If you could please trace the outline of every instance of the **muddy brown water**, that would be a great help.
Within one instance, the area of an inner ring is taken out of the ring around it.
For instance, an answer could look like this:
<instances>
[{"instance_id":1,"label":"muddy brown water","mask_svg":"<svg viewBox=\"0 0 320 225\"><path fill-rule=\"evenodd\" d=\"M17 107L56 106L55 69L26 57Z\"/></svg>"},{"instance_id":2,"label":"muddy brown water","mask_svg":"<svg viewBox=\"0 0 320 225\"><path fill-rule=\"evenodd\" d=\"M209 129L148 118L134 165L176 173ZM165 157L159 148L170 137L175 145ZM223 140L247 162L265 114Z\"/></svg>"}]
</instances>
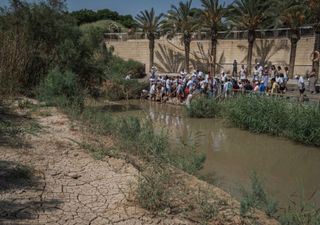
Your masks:
<instances>
[{"instance_id":1,"label":"muddy brown water","mask_svg":"<svg viewBox=\"0 0 320 225\"><path fill-rule=\"evenodd\" d=\"M197 149L206 153L206 160L203 168L200 173L214 182L215 184L239 199L241 198L241 187L248 188L250 185L250 175L254 170L262 180L267 192L280 202L282 206L287 205L289 200L304 193L304 197L309 198L314 192L318 190L317 194L311 200L320 205L320 148L312 147L298 144L285 138L254 134L247 131L231 127L225 122L220 119L195 119L187 117L182 106L177 106L152 102L135 100L125 104L103 107L104 110L113 112L118 115L126 116L130 115L150 118L156 123L158 128L163 128L168 129L170 138L173 143L180 138L187 139L193 138L196 142Z\"/></svg>"}]
</instances>

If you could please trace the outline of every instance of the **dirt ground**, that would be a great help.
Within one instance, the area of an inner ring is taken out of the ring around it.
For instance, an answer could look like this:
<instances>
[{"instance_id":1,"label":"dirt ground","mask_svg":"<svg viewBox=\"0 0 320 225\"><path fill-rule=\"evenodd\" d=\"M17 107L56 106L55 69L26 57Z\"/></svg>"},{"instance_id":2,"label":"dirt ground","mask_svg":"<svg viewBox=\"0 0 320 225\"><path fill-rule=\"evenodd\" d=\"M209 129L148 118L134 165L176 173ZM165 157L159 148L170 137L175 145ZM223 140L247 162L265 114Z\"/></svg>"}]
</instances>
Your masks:
<instances>
[{"instance_id":1,"label":"dirt ground","mask_svg":"<svg viewBox=\"0 0 320 225\"><path fill-rule=\"evenodd\" d=\"M31 182L21 182L9 181L2 179L6 171L0 171L0 225L13 225L17 224L30 225L36 224L83 225L126 224L130 225L139 224L198 224L198 222L179 214L173 215L154 215L139 207L134 198L134 187L139 173L136 168L122 160L108 157L100 161L94 159L76 143L82 141L83 135L81 130L63 114L52 108L47 115L34 115L32 119L38 123L41 130L33 134L26 134L24 140L25 144L17 146L11 146L0 144L0 167L7 169L19 164L27 165L33 168L34 174ZM225 223L221 220L215 224L243 224L238 216L231 215L232 219ZM223 193L225 198L239 206L229 195L216 188L212 187L215 191ZM277 224L277 222L267 219L262 215L264 223L259 224ZM189 181L198 182L193 176Z\"/></svg>"}]
</instances>

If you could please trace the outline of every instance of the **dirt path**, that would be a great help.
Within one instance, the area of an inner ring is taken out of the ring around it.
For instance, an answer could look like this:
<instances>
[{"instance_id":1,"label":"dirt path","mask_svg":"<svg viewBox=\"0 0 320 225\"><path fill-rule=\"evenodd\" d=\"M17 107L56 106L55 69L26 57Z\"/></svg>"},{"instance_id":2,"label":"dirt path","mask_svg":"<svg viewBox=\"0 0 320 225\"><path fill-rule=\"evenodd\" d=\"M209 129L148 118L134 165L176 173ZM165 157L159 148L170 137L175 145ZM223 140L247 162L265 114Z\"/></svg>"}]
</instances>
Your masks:
<instances>
[{"instance_id":1,"label":"dirt path","mask_svg":"<svg viewBox=\"0 0 320 225\"><path fill-rule=\"evenodd\" d=\"M74 128L67 117L56 111L50 116L36 118L42 129L37 136L27 134L26 139L30 146L19 148L12 148L0 146L0 163L19 163L32 166L35 170L36 180L34 184L0 190L0 224L4 225L13 224L23 224L27 225L40 224L83 225L122 224L190 224L190 222L176 217L168 218L163 218L152 216L146 211L136 206L131 200L131 183L135 181L138 171L132 166L121 160L110 158L103 161L96 161L76 144L73 140L81 142L81 132Z\"/></svg>"}]
</instances>

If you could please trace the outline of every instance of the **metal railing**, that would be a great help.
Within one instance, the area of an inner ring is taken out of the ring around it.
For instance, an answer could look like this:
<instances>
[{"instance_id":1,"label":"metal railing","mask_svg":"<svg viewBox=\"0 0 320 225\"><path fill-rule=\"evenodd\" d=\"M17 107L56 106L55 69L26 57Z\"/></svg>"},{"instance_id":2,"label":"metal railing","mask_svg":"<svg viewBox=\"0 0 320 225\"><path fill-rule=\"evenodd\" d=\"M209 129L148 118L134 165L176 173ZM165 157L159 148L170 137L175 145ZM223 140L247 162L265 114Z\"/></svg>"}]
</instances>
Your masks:
<instances>
[{"instance_id":1,"label":"metal railing","mask_svg":"<svg viewBox=\"0 0 320 225\"><path fill-rule=\"evenodd\" d=\"M147 35L142 32L136 32L132 33L105 33L104 36L107 41L117 41L138 40L143 40L147 39ZM256 30L256 38L290 38L290 28L279 28L281 29L276 29ZM238 30L231 31L224 31L218 32L218 39L225 39L236 40L247 39L248 35L248 31ZM315 35L314 28L311 26L307 26L305 27L301 27L300 30L301 37L311 37ZM205 40L210 40L210 32L195 32L192 38L194 41ZM182 34L176 34L176 38L182 37ZM165 36L160 38L166 38Z\"/></svg>"}]
</instances>

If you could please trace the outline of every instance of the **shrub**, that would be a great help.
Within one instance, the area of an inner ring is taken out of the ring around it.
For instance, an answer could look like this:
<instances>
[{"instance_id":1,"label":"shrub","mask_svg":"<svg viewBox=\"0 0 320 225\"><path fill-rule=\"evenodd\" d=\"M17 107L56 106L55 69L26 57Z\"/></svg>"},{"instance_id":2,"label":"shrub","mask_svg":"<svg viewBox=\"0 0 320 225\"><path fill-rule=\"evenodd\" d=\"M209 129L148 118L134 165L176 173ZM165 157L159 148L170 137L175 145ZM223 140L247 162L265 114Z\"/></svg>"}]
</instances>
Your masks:
<instances>
[{"instance_id":1,"label":"shrub","mask_svg":"<svg viewBox=\"0 0 320 225\"><path fill-rule=\"evenodd\" d=\"M251 210L255 208L258 208L264 210L267 214L269 216L274 216L277 211L277 202L273 201L266 193L262 184L259 178L256 173L254 173L250 176L251 184L251 191L249 191L243 190L243 197L241 201L240 202L240 215L245 217L247 213Z\"/></svg>"},{"instance_id":2,"label":"shrub","mask_svg":"<svg viewBox=\"0 0 320 225\"><path fill-rule=\"evenodd\" d=\"M38 89L38 93L40 100L45 101L47 104L71 109L71 113L74 110L78 111L83 109L84 101L84 94L76 79L76 75L71 72L62 72L57 69L53 69L55 70L50 71L47 77L41 84Z\"/></svg>"},{"instance_id":3,"label":"shrub","mask_svg":"<svg viewBox=\"0 0 320 225\"><path fill-rule=\"evenodd\" d=\"M202 169L203 163L204 163L206 159L206 155L202 152L197 151L198 146L195 141L199 137L190 135L186 141L182 139L180 141L172 151L170 151L170 155L171 163L175 166L189 173L190 174L197 174L198 171Z\"/></svg>"},{"instance_id":4,"label":"shrub","mask_svg":"<svg viewBox=\"0 0 320 225\"><path fill-rule=\"evenodd\" d=\"M137 191L138 193L137 198L140 205L144 208L150 211L156 211L163 210L170 206L169 198L170 194L168 187L170 186L170 174L167 172L159 168L157 169L154 168L149 171L145 172L139 180L138 183L138 187ZM152 167L156 167L156 165L152 165Z\"/></svg>"},{"instance_id":5,"label":"shrub","mask_svg":"<svg viewBox=\"0 0 320 225\"><path fill-rule=\"evenodd\" d=\"M220 107L218 102L211 98L204 97L200 97L191 101L191 104L187 107L186 108L187 113L190 117L203 118L211 118L217 116L220 110Z\"/></svg>"},{"instance_id":6,"label":"shrub","mask_svg":"<svg viewBox=\"0 0 320 225\"><path fill-rule=\"evenodd\" d=\"M320 112L319 107L313 106L298 105L297 107L292 107L292 111L290 114L287 133L288 137L296 141L306 144L310 144L320 146Z\"/></svg>"},{"instance_id":7,"label":"shrub","mask_svg":"<svg viewBox=\"0 0 320 225\"><path fill-rule=\"evenodd\" d=\"M217 216L219 209L218 204L213 201L213 197L211 193L210 195L210 191L205 191L199 190L196 201L199 208L199 212L201 219L201 224L205 224L212 219Z\"/></svg>"},{"instance_id":8,"label":"shrub","mask_svg":"<svg viewBox=\"0 0 320 225\"><path fill-rule=\"evenodd\" d=\"M50 1L44 1L40 3L29 3L26 1L11 1L9 7L5 8L1 8L0 29L0 69L0 82L9 94L13 94L18 91L27 94L32 94L33 88L36 87L48 72L49 68L53 67L57 64L59 52L59 47L60 43L70 38L73 28L77 26L74 21L65 11L65 5L61 2L57 4Z\"/></svg>"},{"instance_id":9,"label":"shrub","mask_svg":"<svg viewBox=\"0 0 320 225\"><path fill-rule=\"evenodd\" d=\"M119 100L139 98L142 90L147 88L149 84L143 83L138 82L140 81L134 80L114 79L110 80L108 84L105 88L106 97L109 99L114 101Z\"/></svg>"},{"instance_id":10,"label":"shrub","mask_svg":"<svg viewBox=\"0 0 320 225\"><path fill-rule=\"evenodd\" d=\"M157 134L154 130L151 122L149 121L141 122L138 118L132 117L126 118L121 118L117 120L115 129L117 133L119 140L119 145L122 150L128 151L145 159L149 160L153 160L157 159L163 161L168 161L169 145L167 135L163 133Z\"/></svg>"},{"instance_id":11,"label":"shrub","mask_svg":"<svg viewBox=\"0 0 320 225\"><path fill-rule=\"evenodd\" d=\"M286 102L278 98L270 98L261 96L251 95L244 96L240 96L229 100L224 103L224 114L231 123L236 126L242 128L247 129L253 132L258 133L266 133L274 135L283 135L287 127L289 115L288 106Z\"/></svg>"},{"instance_id":12,"label":"shrub","mask_svg":"<svg viewBox=\"0 0 320 225\"><path fill-rule=\"evenodd\" d=\"M284 211L280 217L279 220L280 221L282 225L320 225L320 208L314 203L312 201L315 196L316 192L315 192L309 197L305 196L303 190L301 195L296 199L291 199L289 205ZM307 199L309 200L304 200Z\"/></svg>"},{"instance_id":13,"label":"shrub","mask_svg":"<svg viewBox=\"0 0 320 225\"><path fill-rule=\"evenodd\" d=\"M108 67L106 73L107 74L109 78L125 78L126 75L131 74L131 78L142 78L146 76L145 71L145 65L139 62L132 60L127 60L129 61L124 60L119 57L114 56L112 60L108 65Z\"/></svg>"}]
</instances>

